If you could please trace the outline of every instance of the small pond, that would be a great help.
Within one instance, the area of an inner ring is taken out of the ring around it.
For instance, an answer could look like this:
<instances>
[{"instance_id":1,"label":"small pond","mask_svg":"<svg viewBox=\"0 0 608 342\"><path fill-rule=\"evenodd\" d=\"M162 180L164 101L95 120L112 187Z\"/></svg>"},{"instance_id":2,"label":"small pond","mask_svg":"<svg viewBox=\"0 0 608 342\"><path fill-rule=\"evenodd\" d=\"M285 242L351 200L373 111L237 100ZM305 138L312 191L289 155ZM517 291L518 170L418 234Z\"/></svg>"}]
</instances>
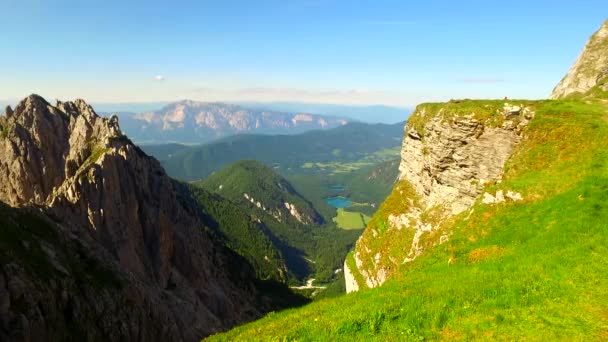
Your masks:
<instances>
[{"instance_id":1,"label":"small pond","mask_svg":"<svg viewBox=\"0 0 608 342\"><path fill-rule=\"evenodd\" d=\"M344 197L338 196L336 197L331 197L326 199L327 204L336 208L345 208L351 206L352 202L348 199Z\"/></svg>"},{"instance_id":2,"label":"small pond","mask_svg":"<svg viewBox=\"0 0 608 342\"><path fill-rule=\"evenodd\" d=\"M336 191L344 191L346 187L337 185L331 185L333 186L329 186L329 189Z\"/></svg>"}]
</instances>

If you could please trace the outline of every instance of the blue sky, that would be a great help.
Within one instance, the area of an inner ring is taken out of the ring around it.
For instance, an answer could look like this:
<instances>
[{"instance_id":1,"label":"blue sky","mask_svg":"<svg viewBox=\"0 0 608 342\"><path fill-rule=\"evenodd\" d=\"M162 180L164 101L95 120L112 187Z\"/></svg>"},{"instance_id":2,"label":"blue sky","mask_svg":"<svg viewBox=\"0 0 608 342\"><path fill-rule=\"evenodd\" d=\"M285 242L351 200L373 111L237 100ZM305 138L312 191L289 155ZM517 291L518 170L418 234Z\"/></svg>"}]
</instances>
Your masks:
<instances>
[{"instance_id":1,"label":"blue sky","mask_svg":"<svg viewBox=\"0 0 608 342\"><path fill-rule=\"evenodd\" d=\"M18 99L35 92L49 98L71 99L80 97L92 102L127 102L170 101L179 99L243 101L292 101L355 104L383 104L397 106L413 106L418 103L456 98L544 98L567 71L588 38L608 17L607 1L417 1L265 0L172 1L61 1L0 0L0 99Z\"/></svg>"}]
</instances>

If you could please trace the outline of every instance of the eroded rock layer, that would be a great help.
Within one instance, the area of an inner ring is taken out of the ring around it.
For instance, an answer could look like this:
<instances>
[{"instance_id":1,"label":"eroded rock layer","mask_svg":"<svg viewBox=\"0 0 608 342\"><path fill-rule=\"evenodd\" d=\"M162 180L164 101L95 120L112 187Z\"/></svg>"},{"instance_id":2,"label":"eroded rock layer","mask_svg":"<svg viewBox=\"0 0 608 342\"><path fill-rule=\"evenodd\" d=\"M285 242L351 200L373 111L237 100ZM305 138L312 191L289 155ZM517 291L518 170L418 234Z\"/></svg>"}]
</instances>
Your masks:
<instances>
[{"instance_id":1,"label":"eroded rock layer","mask_svg":"<svg viewBox=\"0 0 608 342\"><path fill-rule=\"evenodd\" d=\"M523 131L535 114L533 109L523 104L492 102L481 108L468 108L468 101L453 101L442 105L432 104L419 106L406 126L402 149L399 180L392 193L382 205L359 240L354 251L345 262L345 275L347 292L355 291L362 287L376 287L385 282L398 267L415 259L429 246L449 240L449 232L438 232L440 225L451 217L468 209L482 194L486 185L500 182L505 164L522 138Z\"/></svg>"}]
</instances>

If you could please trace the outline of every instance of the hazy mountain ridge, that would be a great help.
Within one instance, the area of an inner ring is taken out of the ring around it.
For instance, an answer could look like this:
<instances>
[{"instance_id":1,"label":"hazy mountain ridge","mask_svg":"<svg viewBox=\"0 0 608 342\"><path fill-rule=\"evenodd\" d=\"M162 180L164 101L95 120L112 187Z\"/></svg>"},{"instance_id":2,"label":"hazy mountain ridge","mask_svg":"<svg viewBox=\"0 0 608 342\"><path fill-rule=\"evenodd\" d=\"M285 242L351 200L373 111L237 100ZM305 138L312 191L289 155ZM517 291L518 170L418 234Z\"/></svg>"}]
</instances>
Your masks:
<instances>
[{"instance_id":1,"label":"hazy mountain ridge","mask_svg":"<svg viewBox=\"0 0 608 342\"><path fill-rule=\"evenodd\" d=\"M301 111L313 114L326 115L340 117L346 117L358 121L368 123L378 123L391 124L403 121L413 112L412 108L381 105L357 105L335 104L312 103L300 102L241 102L242 105L249 108L271 110L290 112L291 111Z\"/></svg>"},{"instance_id":2,"label":"hazy mountain ridge","mask_svg":"<svg viewBox=\"0 0 608 342\"><path fill-rule=\"evenodd\" d=\"M140 113L117 112L121 120L121 125L127 134L137 142L163 142L202 143L231 135L243 133L274 134L295 134L314 129L327 129L340 126L352 121L345 118L295 112L290 113L260 109L251 109L237 105L215 102L200 102L188 100L169 104L158 110Z\"/></svg>"}]
</instances>

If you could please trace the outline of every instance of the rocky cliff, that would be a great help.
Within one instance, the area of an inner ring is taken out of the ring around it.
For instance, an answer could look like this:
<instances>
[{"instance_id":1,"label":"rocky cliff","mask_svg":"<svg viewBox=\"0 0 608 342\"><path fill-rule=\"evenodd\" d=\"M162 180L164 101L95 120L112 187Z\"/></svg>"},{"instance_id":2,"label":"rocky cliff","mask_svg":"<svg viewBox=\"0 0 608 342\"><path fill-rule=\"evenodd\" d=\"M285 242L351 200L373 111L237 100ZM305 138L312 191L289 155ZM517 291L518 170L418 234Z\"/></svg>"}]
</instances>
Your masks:
<instances>
[{"instance_id":1,"label":"rocky cliff","mask_svg":"<svg viewBox=\"0 0 608 342\"><path fill-rule=\"evenodd\" d=\"M272 300L258 290L250 267L235 254L218 244L206 230L196 207L175 190L173 183L156 160L147 156L121 133L116 117L101 119L85 101L59 102L53 106L40 97L33 95L20 102L14 110L8 107L0 121L0 201L29 212L35 208L45 226L43 230L56 237L51 244L34 238L27 248L41 249L52 266L52 278L42 282L37 274L28 273L28 258L15 258L19 253L9 253L3 259L0 286L0 338L12 340L54 340L70 338L89 340L194 340L256 317L273 306ZM80 273L96 264L115 281L99 285ZM13 220L18 227L30 229L18 220Z\"/></svg>"},{"instance_id":2,"label":"rocky cliff","mask_svg":"<svg viewBox=\"0 0 608 342\"><path fill-rule=\"evenodd\" d=\"M554 89L551 95L552 99L559 99L574 93L584 93L588 91L605 78L608 77L608 19L595 34L594 33L588 41L583 50L567 74ZM602 89L608 92L608 84L603 84Z\"/></svg>"},{"instance_id":3,"label":"rocky cliff","mask_svg":"<svg viewBox=\"0 0 608 342\"><path fill-rule=\"evenodd\" d=\"M448 240L450 233L441 229L442 224L467 210L482 194L486 185L500 182L505 163L520 140L527 125L534 116L534 109L525 102L488 101L482 106L471 106L471 101L450 101L446 104L420 104L406 126L401 156L399 180L392 193L381 206L357 243L355 250L347 259L344 267L347 292L355 291L362 287L376 287L385 282L400 266L413 260L428 247ZM483 199L492 201L519 200L519 193L487 194Z\"/></svg>"}]
</instances>

